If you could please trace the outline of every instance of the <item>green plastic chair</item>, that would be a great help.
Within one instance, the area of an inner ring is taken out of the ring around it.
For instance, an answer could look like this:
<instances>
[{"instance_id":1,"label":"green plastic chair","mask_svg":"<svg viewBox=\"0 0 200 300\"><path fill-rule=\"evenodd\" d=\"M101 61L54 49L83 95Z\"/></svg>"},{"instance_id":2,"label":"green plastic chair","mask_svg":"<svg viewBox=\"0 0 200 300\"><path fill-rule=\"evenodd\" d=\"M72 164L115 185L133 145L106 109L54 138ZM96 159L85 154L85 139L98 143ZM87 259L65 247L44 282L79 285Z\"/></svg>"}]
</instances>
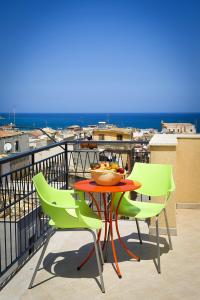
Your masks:
<instances>
[{"instance_id":1,"label":"green plastic chair","mask_svg":"<svg viewBox=\"0 0 200 300\"><path fill-rule=\"evenodd\" d=\"M134 167L131 173L128 178L129 179L137 181L141 183L141 188L137 189L137 193L144 195L155 197L164 197L163 203L156 203L148 202L134 201L130 199L130 193L125 193L120 204L119 202L121 194L118 192L115 198L114 208L116 212L118 206L118 214L124 216L130 217L134 217L136 221L139 219L143 220L148 218L155 217L156 219L156 232L157 246L158 268L158 273L161 273L160 258L159 233L159 229L158 218L162 211L164 212L165 219L167 231L169 242L169 247L172 251L172 244L169 229L166 210L167 201L170 197L170 193L174 191L175 187L172 172L172 165L162 164L135 163ZM139 225L137 224L138 232L140 239Z\"/></svg>"},{"instance_id":2,"label":"green plastic chair","mask_svg":"<svg viewBox=\"0 0 200 300\"><path fill-rule=\"evenodd\" d=\"M79 200L75 200L72 194L75 192L72 190L58 190L50 186L46 181L42 173L39 173L32 179L38 195L43 212L50 217L49 224L53 227L54 231L73 231L86 230L90 232L93 236L96 255L97 263L98 268L100 277L101 287L103 294L105 291L102 272L103 258L102 250L100 245L97 241L95 231L98 231L102 226L102 222L99 218L88 206L85 201L83 192L78 192ZM32 278L29 285L29 288L32 288L35 277L43 258L51 236L53 234L49 234L44 245L43 249L33 274ZM98 256L100 251L100 257Z\"/></svg>"}]
</instances>

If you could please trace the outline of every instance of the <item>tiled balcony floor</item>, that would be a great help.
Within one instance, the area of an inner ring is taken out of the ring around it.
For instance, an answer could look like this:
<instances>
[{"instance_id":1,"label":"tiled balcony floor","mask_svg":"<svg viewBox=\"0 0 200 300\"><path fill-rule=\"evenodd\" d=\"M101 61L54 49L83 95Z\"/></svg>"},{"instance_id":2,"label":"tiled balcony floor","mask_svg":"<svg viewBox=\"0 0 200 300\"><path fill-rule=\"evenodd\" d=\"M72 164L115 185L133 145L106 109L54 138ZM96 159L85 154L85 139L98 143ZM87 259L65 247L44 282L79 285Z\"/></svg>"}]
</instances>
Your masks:
<instances>
[{"instance_id":1,"label":"tiled balcony floor","mask_svg":"<svg viewBox=\"0 0 200 300\"><path fill-rule=\"evenodd\" d=\"M161 253L161 261L162 275L157 273L153 260L156 256L156 248L153 242L148 243L148 234L143 234L144 243L141 247L137 240L135 223L130 221L120 221L120 231L125 241L128 241L131 249L141 256L141 262L131 261L120 246L117 244L119 263L122 274L122 279L118 279L112 266L112 258L109 254L109 262L104 265L104 278L106 293L102 294L95 278L98 276L96 262L93 258L80 272L76 271L76 266L84 256L90 246L91 237L89 233L81 232L75 232L57 233L52 237L43 262L41 269L37 274L35 281L35 287L30 290L27 289L30 280L40 251L25 265L7 285L2 291L0 297L1 300L19 300L46 299L50 300L59 299L82 299L141 299L145 300L180 299L200 299L200 210L177 210L178 236L172 238L173 246L174 250L169 252L165 237L161 237L162 246ZM145 222L140 222L141 231L148 233Z\"/></svg>"}]
</instances>

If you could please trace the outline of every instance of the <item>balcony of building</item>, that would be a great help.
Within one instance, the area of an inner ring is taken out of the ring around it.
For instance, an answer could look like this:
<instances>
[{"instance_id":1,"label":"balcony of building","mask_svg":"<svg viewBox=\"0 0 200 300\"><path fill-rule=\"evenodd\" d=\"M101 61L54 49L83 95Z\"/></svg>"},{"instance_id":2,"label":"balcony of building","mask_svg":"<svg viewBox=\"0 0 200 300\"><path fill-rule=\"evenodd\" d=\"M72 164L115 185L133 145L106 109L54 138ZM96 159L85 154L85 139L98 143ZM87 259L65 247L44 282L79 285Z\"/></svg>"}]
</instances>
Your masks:
<instances>
[{"instance_id":1,"label":"balcony of building","mask_svg":"<svg viewBox=\"0 0 200 300\"><path fill-rule=\"evenodd\" d=\"M137 152L133 141L126 146L124 154L118 146L114 152L114 144L123 142L111 142L112 146L106 149L103 142L99 142L96 149L81 148L77 142L65 142L38 149L1 160L1 208L0 212L1 236L1 284L3 288L1 292L2 299L46 299L56 299L60 297L75 299L91 297L95 299L124 299L136 297L140 299L196 299L200 298L198 275L200 264L198 229L200 224L200 195L198 180L200 173L200 136L155 135L148 145L141 143L141 151ZM142 258L140 262L133 261L122 250L115 235L118 257L122 274L122 280L117 277L113 267L113 260L109 246L108 251L108 261L105 265L103 273L106 291L105 296L101 292L98 282L98 274L94 257L81 271L77 272L77 263L84 257L91 245L91 237L85 232L75 232L55 233L51 239L45 258L37 275L34 288L28 291L28 285L41 250L41 246L49 228L48 224L41 211L31 180L33 175L40 171L44 173L50 184L58 188L71 188L76 181L89 176L89 169L90 162L97 161L103 156L110 160L115 159L130 172L135 161L158 163L169 163L173 165L176 192L172 195L168 207L169 225L172 236L173 250L169 250L164 223L160 219L161 231L160 241L161 245L161 259L162 273L158 274L156 268L156 254L154 222L150 224L140 220L143 245L139 243L134 220L120 220L120 231L124 241ZM25 157L26 165L22 164Z\"/></svg>"}]
</instances>

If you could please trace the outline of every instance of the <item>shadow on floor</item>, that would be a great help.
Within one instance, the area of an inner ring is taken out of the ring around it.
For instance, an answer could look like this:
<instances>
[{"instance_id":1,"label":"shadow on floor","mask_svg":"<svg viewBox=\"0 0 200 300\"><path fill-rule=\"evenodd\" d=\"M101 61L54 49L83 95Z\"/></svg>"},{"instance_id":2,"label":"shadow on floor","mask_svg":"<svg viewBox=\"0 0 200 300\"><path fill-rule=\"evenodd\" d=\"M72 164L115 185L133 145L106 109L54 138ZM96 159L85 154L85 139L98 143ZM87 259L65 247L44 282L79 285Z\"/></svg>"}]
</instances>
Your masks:
<instances>
[{"instance_id":1,"label":"shadow on floor","mask_svg":"<svg viewBox=\"0 0 200 300\"><path fill-rule=\"evenodd\" d=\"M122 237L123 242L125 243L127 247L143 260L152 260L156 258L157 258L157 251L156 236L151 235L147 234L141 234L141 237L143 242L142 246L139 242L137 233L130 233L132 234ZM118 240L115 240L115 245L119 262L122 261L126 261L131 259L129 256L122 247ZM165 237L161 237L159 238L160 244L160 255L169 252L169 245ZM109 253L108 260L109 262L113 262L112 255L110 250L111 246L109 246Z\"/></svg>"},{"instance_id":2,"label":"shadow on floor","mask_svg":"<svg viewBox=\"0 0 200 300\"><path fill-rule=\"evenodd\" d=\"M41 284L44 282L49 280L54 277L79 278L94 278L99 286L99 281L95 278L99 276L95 255L91 258L87 264L79 271L77 271L77 267L87 255L93 245L92 243L88 243L77 250L68 251L52 253L48 253L48 248L47 253L43 261L43 268L52 275L51 277L35 285L36 286ZM123 237L122 240L128 247L131 250L143 260L151 260L155 261L157 257L156 237L148 234L141 234L143 242L142 246L138 241L138 237L136 233L131 234ZM118 260L119 263L125 261L132 260L124 250L118 240L116 238L115 244ZM168 252L169 248L168 244L165 238L160 237L160 255ZM108 256L107 263L113 263L114 262L111 250L111 244L109 241L108 246Z\"/></svg>"}]
</instances>

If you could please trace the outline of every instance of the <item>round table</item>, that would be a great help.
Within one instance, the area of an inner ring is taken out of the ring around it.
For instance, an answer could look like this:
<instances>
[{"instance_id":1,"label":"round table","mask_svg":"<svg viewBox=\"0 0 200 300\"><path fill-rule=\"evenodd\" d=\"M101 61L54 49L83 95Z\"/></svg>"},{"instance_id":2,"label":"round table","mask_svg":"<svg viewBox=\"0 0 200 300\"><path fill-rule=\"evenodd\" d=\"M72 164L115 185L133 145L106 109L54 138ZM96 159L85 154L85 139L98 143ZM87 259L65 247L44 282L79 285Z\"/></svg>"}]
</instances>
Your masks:
<instances>
[{"instance_id":1,"label":"round table","mask_svg":"<svg viewBox=\"0 0 200 300\"><path fill-rule=\"evenodd\" d=\"M98 193L102 194L104 207L105 227L104 240L102 248L104 249L105 245L106 245L110 237L111 239L111 243L113 256L116 268L116 271L120 279L122 276L119 267L118 262L113 236L113 209L114 203L115 193L121 192L121 194L116 211L116 216L115 221L118 238L120 243L128 254L133 258L139 261L141 259L126 247L125 243L121 239L118 227L118 210L121 202L123 198L125 192L133 191L141 187L141 184L138 182L126 179L122 179L119 184L112 186L102 186L97 184L92 180L84 180L74 183L74 189L86 192L88 193L91 199L96 205L99 217L101 218L101 214L99 206L93 194L94 193ZM85 259L78 268L79 269L87 262L92 255L94 251L94 246ZM106 194L112 194L110 206L109 212L107 209L107 199ZM100 241L101 230L99 230L97 240ZM109 224L109 229L107 228Z\"/></svg>"}]
</instances>

